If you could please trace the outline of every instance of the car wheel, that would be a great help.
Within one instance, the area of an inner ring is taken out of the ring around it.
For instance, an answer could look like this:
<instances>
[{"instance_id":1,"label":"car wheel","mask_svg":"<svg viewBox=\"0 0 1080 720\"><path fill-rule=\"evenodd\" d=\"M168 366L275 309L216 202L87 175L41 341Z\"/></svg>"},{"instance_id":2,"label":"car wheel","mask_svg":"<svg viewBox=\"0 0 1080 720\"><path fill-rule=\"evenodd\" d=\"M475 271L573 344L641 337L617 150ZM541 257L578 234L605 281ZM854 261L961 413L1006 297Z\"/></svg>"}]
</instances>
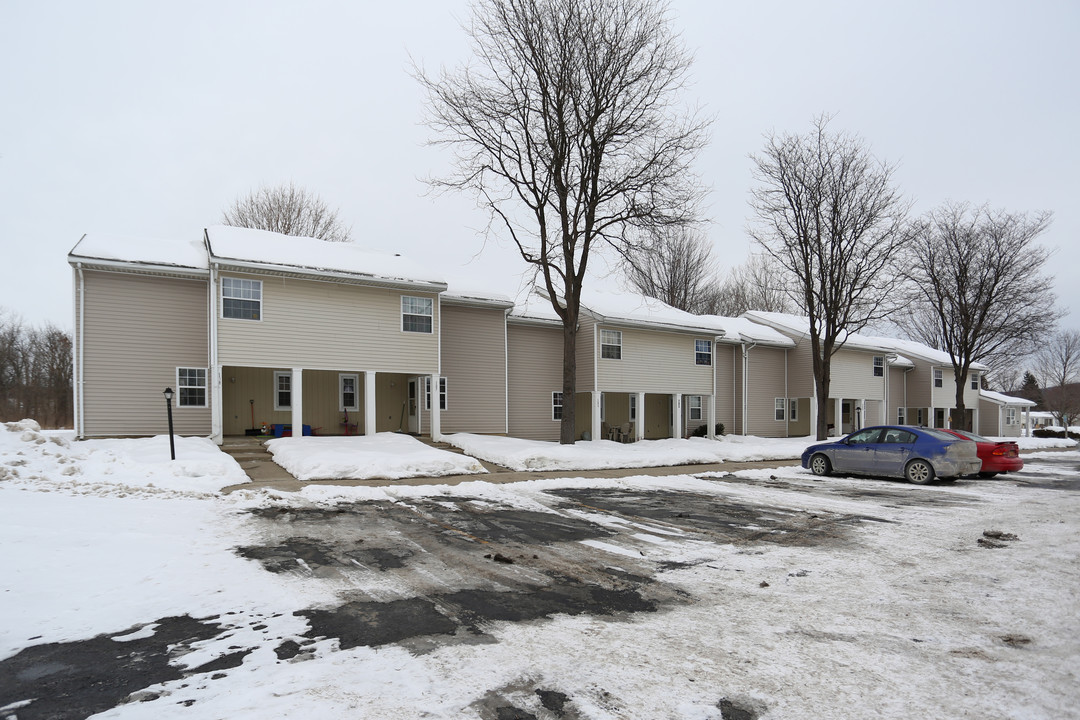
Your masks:
<instances>
[{"instance_id":1,"label":"car wheel","mask_svg":"<svg viewBox=\"0 0 1080 720\"><path fill-rule=\"evenodd\" d=\"M830 474L832 470L831 463L827 456L820 454L815 454L810 461L810 468L814 475L825 476Z\"/></svg>"},{"instance_id":2,"label":"car wheel","mask_svg":"<svg viewBox=\"0 0 1080 720\"><path fill-rule=\"evenodd\" d=\"M905 477L909 482L920 485L929 483L934 479L935 475L934 471L931 465L924 460L914 460L908 464L905 470Z\"/></svg>"},{"instance_id":3,"label":"car wheel","mask_svg":"<svg viewBox=\"0 0 1080 720\"><path fill-rule=\"evenodd\" d=\"M999 474L996 472L979 472L978 477L985 479L989 479L994 477Z\"/></svg>"}]
</instances>

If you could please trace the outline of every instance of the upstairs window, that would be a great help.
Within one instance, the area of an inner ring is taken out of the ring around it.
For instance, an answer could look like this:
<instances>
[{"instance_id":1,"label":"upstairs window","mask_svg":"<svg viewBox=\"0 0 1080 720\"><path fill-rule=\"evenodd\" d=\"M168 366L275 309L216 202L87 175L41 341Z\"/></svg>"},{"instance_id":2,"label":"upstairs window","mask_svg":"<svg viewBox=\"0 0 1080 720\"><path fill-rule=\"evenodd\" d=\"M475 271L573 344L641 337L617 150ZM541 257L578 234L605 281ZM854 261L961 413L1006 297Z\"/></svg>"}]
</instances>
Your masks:
<instances>
[{"instance_id":1,"label":"upstairs window","mask_svg":"<svg viewBox=\"0 0 1080 720\"><path fill-rule=\"evenodd\" d=\"M601 330L601 357L607 359L621 359L622 341L621 331Z\"/></svg>"},{"instance_id":2,"label":"upstairs window","mask_svg":"<svg viewBox=\"0 0 1080 720\"><path fill-rule=\"evenodd\" d=\"M935 388L939 388L943 387L943 371L940 369L933 369L933 382Z\"/></svg>"},{"instance_id":3,"label":"upstairs window","mask_svg":"<svg viewBox=\"0 0 1080 720\"><path fill-rule=\"evenodd\" d=\"M402 296L401 300L402 316L402 331L431 334L433 330L433 299L407 296Z\"/></svg>"},{"instance_id":4,"label":"upstairs window","mask_svg":"<svg viewBox=\"0 0 1080 720\"><path fill-rule=\"evenodd\" d=\"M695 361L696 365L712 365L712 342L708 340L695 340Z\"/></svg>"},{"instance_id":5,"label":"upstairs window","mask_svg":"<svg viewBox=\"0 0 1080 720\"><path fill-rule=\"evenodd\" d=\"M222 314L224 318L251 320L261 320L261 297L262 281L225 277L222 280Z\"/></svg>"},{"instance_id":6,"label":"upstairs window","mask_svg":"<svg viewBox=\"0 0 1080 720\"><path fill-rule=\"evenodd\" d=\"M972 390L978 390L980 386L980 378L978 373L971 373L971 384L970 386Z\"/></svg>"},{"instance_id":7,"label":"upstairs window","mask_svg":"<svg viewBox=\"0 0 1080 720\"><path fill-rule=\"evenodd\" d=\"M884 377L884 356L873 356L873 375L876 377Z\"/></svg>"},{"instance_id":8,"label":"upstairs window","mask_svg":"<svg viewBox=\"0 0 1080 720\"><path fill-rule=\"evenodd\" d=\"M177 368L177 401L178 407L207 407L207 370L203 368Z\"/></svg>"}]
</instances>

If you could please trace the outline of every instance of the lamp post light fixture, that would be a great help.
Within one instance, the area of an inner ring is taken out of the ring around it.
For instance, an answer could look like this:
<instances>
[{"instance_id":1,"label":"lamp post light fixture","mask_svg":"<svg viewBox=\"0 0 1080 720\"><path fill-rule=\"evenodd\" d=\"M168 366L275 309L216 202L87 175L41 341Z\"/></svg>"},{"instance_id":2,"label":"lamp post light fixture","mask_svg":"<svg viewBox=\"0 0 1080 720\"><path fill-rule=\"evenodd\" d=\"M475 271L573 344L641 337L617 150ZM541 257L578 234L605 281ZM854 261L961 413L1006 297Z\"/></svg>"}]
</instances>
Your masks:
<instances>
[{"instance_id":1,"label":"lamp post light fixture","mask_svg":"<svg viewBox=\"0 0 1080 720\"><path fill-rule=\"evenodd\" d=\"M174 394L174 392L171 387L167 387L163 392L164 396L166 400L169 432L170 451L172 460L176 460L175 451L172 412L172 401Z\"/></svg>"}]
</instances>

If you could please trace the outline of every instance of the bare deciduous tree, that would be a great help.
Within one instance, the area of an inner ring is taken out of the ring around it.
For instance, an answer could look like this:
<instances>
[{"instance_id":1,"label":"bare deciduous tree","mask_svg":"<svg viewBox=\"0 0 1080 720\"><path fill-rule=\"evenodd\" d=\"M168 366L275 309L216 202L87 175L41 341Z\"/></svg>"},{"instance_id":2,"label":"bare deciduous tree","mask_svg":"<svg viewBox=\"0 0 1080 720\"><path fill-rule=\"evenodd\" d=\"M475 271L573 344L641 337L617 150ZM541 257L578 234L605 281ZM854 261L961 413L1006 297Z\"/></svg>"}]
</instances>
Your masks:
<instances>
[{"instance_id":1,"label":"bare deciduous tree","mask_svg":"<svg viewBox=\"0 0 1080 720\"><path fill-rule=\"evenodd\" d=\"M1053 414L1058 424L1067 427L1075 422L1080 413L1080 330L1065 330L1056 334L1045 344L1041 346L1036 355L1036 372L1042 383L1044 408Z\"/></svg>"},{"instance_id":2,"label":"bare deciduous tree","mask_svg":"<svg viewBox=\"0 0 1080 720\"><path fill-rule=\"evenodd\" d=\"M70 334L48 325L41 329L26 327L21 320L0 311L0 421L12 421L31 417L46 427L70 427L72 423L71 404L72 382L72 346Z\"/></svg>"},{"instance_id":3,"label":"bare deciduous tree","mask_svg":"<svg viewBox=\"0 0 1080 720\"><path fill-rule=\"evenodd\" d=\"M1042 274L1050 252L1034 243L1050 224L1051 213L1039 213L1034 217L949 202L913 223L910 248L906 261L907 296L903 311L896 316L898 324L916 339L947 352L952 360L956 390L951 426L971 430L963 398L971 364L998 355L1010 357L1026 352L1052 332L1061 313L1053 308L1052 279Z\"/></svg>"},{"instance_id":4,"label":"bare deciduous tree","mask_svg":"<svg viewBox=\"0 0 1080 720\"><path fill-rule=\"evenodd\" d=\"M266 230L292 236L311 237L333 242L345 242L349 240L350 230L340 222L337 210L332 210L316 195L291 183L272 187L264 186L237 200L223 214L223 224Z\"/></svg>"},{"instance_id":5,"label":"bare deciduous tree","mask_svg":"<svg viewBox=\"0 0 1080 720\"><path fill-rule=\"evenodd\" d=\"M764 254L757 253L750 256L744 264L731 269L726 277L715 286L715 291L710 298L709 314L736 317L750 310L769 312L789 313L797 309L791 299L790 280L783 267Z\"/></svg>"},{"instance_id":6,"label":"bare deciduous tree","mask_svg":"<svg viewBox=\"0 0 1080 720\"><path fill-rule=\"evenodd\" d=\"M910 205L893 186L894 167L875 159L864 142L853 134L829 132L829 116L817 117L807 135L770 135L764 153L753 156L756 180L761 184L752 191L752 206L758 222L749 229L752 236L792 277L792 297L808 316L816 394L822 401L817 408L816 435L819 440L826 438L832 355L841 347L845 333L855 332L884 316L896 275L891 266L905 238L905 218Z\"/></svg>"},{"instance_id":7,"label":"bare deciduous tree","mask_svg":"<svg viewBox=\"0 0 1080 720\"><path fill-rule=\"evenodd\" d=\"M591 253L604 244L625 256L644 228L687 225L695 219L701 191L688 167L706 140L706 124L691 113L680 114L676 107L692 59L671 30L666 6L657 0L477 0L468 32L473 42L476 63L431 77L418 69L415 74L430 96L428 124L439 136L435 142L455 149L455 170L449 177L431 181L436 188L471 191L497 224L508 232L524 260L533 267L563 325L563 400L560 442L571 443L575 440L576 340L581 293Z\"/></svg>"},{"instance_id":8,"label":"bare deciduous tree","mask_svg":"<svg viewBox=\"0 0 1080 720\"><path fill-rule=\"evenodd\" d=\"M663 227L651 234L648 241L630 253L624 264L624 272L631 285L641 294L655 298L673 307L696 314L703 314L711 311L716 290L716 265L713 259L711 244L704 236L690 227Z\"/></svg>"}]
</instances>

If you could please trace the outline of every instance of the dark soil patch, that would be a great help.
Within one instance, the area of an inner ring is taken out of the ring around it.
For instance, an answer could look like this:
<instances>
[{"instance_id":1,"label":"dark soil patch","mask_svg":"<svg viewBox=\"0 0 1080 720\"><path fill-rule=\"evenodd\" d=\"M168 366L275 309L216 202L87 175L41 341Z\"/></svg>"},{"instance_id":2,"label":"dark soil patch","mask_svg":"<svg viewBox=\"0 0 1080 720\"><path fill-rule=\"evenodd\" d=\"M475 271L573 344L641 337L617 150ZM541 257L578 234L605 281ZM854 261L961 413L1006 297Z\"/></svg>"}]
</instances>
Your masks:
<instances>
[{"instance_id":1,"label":"dark soil patch","mask_svg":"<svg viewBox=\"0 0 1080 720\"><path fill-rule=\"evenodd\" d=\"M74 642L43 644L27 648L0 662L0 707L21 701L33 700L16 711L19 720L64 720L85 718L117 706L133 693L149 686L195 674L239 666L249 649L225 656L194 670L185 671L169 664L170 659L182 654L194 643L218 636L223 630L219 624L186 616L160 618L151 637L118 642L111 638L138 630L137 628Z\"/></svg>"}]
</instances>

